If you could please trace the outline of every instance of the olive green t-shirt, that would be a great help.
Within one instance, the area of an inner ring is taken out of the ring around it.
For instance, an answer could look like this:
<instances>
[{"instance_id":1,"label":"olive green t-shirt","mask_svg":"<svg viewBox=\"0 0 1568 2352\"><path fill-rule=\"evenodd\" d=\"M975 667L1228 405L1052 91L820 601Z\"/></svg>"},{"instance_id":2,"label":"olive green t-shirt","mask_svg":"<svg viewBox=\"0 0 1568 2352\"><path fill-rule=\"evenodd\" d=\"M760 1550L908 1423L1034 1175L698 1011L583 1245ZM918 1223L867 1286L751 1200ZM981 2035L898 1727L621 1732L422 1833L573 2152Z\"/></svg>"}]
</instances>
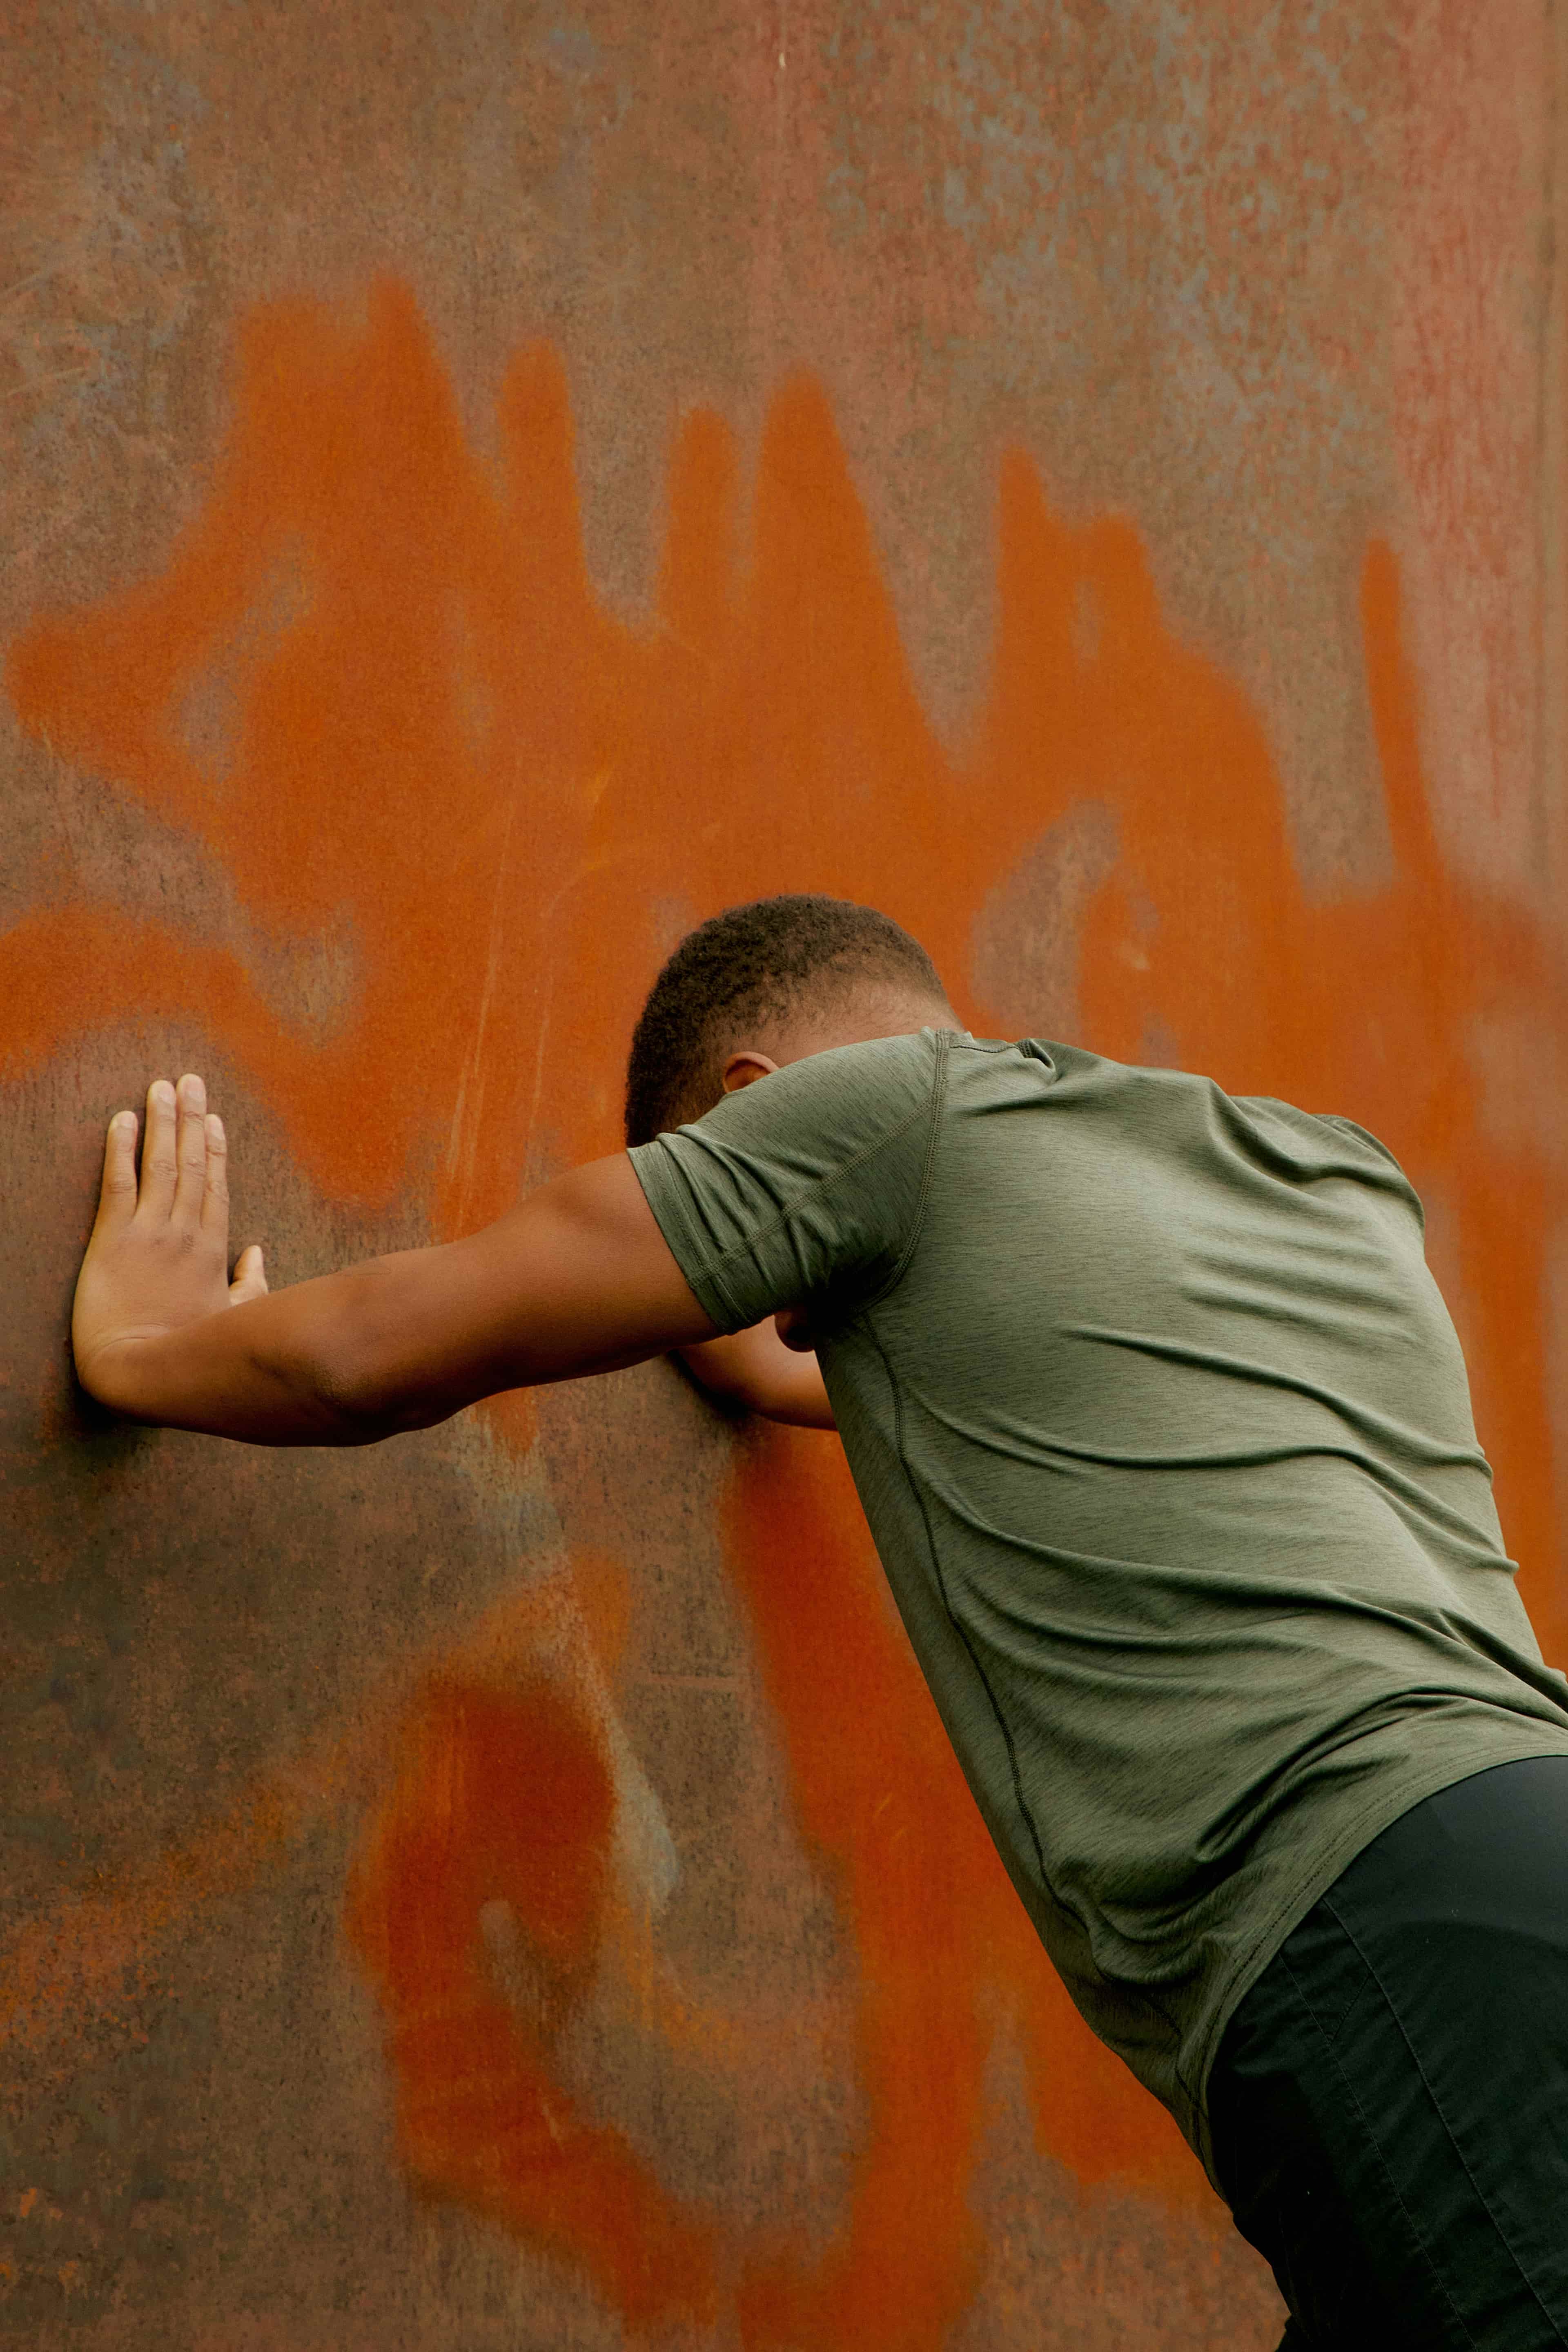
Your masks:
<instances>
[{"instance_id":1,"label":"olive green t-shirt","mask_svg":"<svg viewBox=\"0 0 1568 2352\"><path fill-rule=\"evenodd\" d=\"M820 1053L726 1098L707 1117L631 1154L656 1218L696 1297L725 1332L803 1303L857 1486L910 1640L988 1827L1058 1969L1089 2023L1171 2110L1210 2169L1205 2078L1230 2012L1294 1926L1360 1849L1414 1802L1484 1767L1568 1749L1568 1679L1544 1667L1505 1554L1455 1331L1424 1260L1420 1203L1393 1158L1362 1129L1168 1070L1128 1067L1056 1043L991 1043L931 1031Z\"/></svg>"}]
</instances>

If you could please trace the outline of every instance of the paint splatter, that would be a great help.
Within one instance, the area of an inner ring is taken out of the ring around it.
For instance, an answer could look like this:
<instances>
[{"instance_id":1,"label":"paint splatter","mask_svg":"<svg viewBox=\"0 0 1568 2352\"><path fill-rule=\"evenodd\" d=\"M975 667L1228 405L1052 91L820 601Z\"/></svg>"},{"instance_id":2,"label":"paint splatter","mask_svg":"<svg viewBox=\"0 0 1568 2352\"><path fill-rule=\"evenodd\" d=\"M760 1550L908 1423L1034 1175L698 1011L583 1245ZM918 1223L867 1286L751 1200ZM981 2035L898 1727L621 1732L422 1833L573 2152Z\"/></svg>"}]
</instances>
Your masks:
<instances>
[{"instance_id":1,"label":"paint splatter","mask_svg":"<svg viewBox=\"0 0 1568 2352\"><path fill-rule=\"evenodd\" d=\"M997 643L984 715L962 756L938 743L908 673L870 534L821 392L795 379L773 402L746 521L733 439L715 416L689 417L676 440L656 614L636 630L603 609L584 572L562 371L548 351L524 352L506 383L499 475L467 448L452 391L410 299L384 285L355 323L303 305L257 311L241 336L231 437L205 507L162 576L81 613L40 618L11 650L9 687L25 727L211 847L255 922L289 953L346 937L353 981L331 1019L291 1022L234 953L90 904L35 912L0 940L5 1072L16 1077L88 1028L124 1014L199 1020L277 1110L301 1165L329 1197L374 1203L419 1187L435 1233L459 1232L507 1206L525 1164L614 1148L622 1044L661 950L664 915L799 886L880 903L928 941L976 1028L1013 1034L1076 1006L1084 1043L1354 1115L1382 1133L1445 1211L1453 1286L1508 1530L1548 1654L1568 1648L1546 1392L1543 1254L1568 1192L1563 1137L1536 1104L1562 1098L1568 999L1562 962L1527 917L1447 868L1428 824L1393 560L1369 550L1361 602L1367 673L1394 858L1387 886L1331 905L1309 902L1295 874L1269 749L1240 693L1163 625L1137 533L1113 518L1074 530L1052 513L1027 457L1001 465ZM437 1672L405 1724L392 1790L366 1832L349 1906L352 1936L386 2008L403 2154L421 2186L574 2259L635 2326L736 2291L747 2346L934 2346L970 2293L977 2251L964 2194L978 2132L987 1999L1013 2004L1032 2061L1039 2144L1089 2182L1115 2174L1179 2200L1205 2194L1170 2126L1078 2023L1036 1952L881 1600L853 1497L822 1447L773 1433L739 1449L725 1536L787 1748L799 1827L834 1887L862 1968L858 2056L868 2111L844 2231L822 2261L789 2242L737 2243L714 2217L678 2206L617 2132L582 2114L552 2075L552 2051L616 1901L609 1829L615 1780L595 1712L550 1682ZM531 1442L524 1402L488 1408L505 1444ZM550 1788L552 1813L516 1806L519 1783Z\"/></svg>"}]
</instances>

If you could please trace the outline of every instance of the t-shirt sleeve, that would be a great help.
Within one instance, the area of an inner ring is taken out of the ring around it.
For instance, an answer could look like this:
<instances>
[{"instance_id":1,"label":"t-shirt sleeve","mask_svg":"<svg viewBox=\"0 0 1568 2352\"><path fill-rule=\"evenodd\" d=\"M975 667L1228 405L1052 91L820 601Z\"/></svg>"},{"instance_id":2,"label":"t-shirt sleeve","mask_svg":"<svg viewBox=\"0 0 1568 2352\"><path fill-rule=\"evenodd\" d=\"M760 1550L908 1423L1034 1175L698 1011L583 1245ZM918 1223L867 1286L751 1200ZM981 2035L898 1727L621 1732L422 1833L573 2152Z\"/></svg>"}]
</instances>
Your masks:
<instances>
[{"instance_id":1,"label":"t-shirt sleeve","mask_svg":"<svg viewBox=\"0 0 1568 2352\"><path fill-rule=\"evenodd\" d=\"M784 1307L805 1306L811 1328L826 1335L896 1280L919 1233L944 1058L941 1033L923 1032L813 1055L725 1097L704 1118L632 1150L628 1155L659 1227L693 1293L721 1332L742 1330Z\"/></svg>"}]
</instances>

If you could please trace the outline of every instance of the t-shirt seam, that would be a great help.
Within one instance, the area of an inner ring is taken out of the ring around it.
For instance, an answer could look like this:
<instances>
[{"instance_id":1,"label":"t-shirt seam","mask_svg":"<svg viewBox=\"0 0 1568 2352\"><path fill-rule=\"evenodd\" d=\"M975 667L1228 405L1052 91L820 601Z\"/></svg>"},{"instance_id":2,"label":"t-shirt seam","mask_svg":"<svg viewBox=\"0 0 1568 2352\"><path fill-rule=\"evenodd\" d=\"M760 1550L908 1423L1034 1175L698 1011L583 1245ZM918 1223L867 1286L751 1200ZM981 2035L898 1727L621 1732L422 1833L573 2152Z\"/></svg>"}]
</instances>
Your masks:
<instances>
[{"instance_id":1,"label":"t-shirt seam","mask_svg":"<svg viewBox=\"0 0 1568 2352\"><path fill-rule=\"evenodd\" d=\"M749 1256L787 1226L803 1204L815 1196L819 1198L897 1139L931 1111L936 1081L933 1076L931 1097L917 1106L897 1123L826 1177L814 1179L795 1192L767 1223L714 1255L710 1254L702 1235L688 1217L679 1192L672 1190L668 1197L676 1203L677 1219L690 1247L696 1274L711 1285L731 1312L744 1316L748 1310L727 1282L724 1268ZM917 1237L929 1182L929 1172L914 1213ZM912 1239L900 1255L898 1271L901 1271L912 1246ZM937 1072L945 1068L945 1055L939 1052ZM885 1296L890 1282L876 1297ZM676 1171L680 1164L670 1153ZM928 1172L931 1154L928 1145Z\"/></svg>"},{"instance_id":2,"label":"t-shirt seam","mask_svg":"<svg viewBox=\"0 0 1568 2352\"><path fill-rule=\"evenodd\" d=\"M656 1181L661 1198L656 1205L643 1172L643 1154L650 1153L662 1138L654 1138L646 1145L627 1149L627 1157L661 1233L668 1218L678 1226L681 1238L694 1261L702 1260L701 1234L692 1224L679 1190L668 1181L672 1167L671 1155L665 1153L658 1162L649 1159L647 1166L658 1165L667 1171L664 1178ZM679 1254L671 1248L684 1276L690 1281Z\"/></svg>"},{"instance_id":3,"label":"t-shirt seam","mask_svg":"<svg viewBox=\"0 0 1568 2352\"><path fill-rule=\"evenodd\" d=\"M734 1242L704 1267L705 1273L720 1287L733 1307L739 1305L719 1269L740 1258L752 1258L777 1233L782 1233L799 1209L810 1200L820 1200L840 1183L891 1143L898 1143L898 1139L926 1114L926 1103L921 1103L883 1135L832 1171L832 1176L817 1176L801 1190L766 1223L741 1242ZM745 1312L745 1307L738 1307L738 1312Z\"/></svg>"},{"instance_id":4,"label":"t-shirt seam","mask_svg":"<svg viewBox=\"0 0 1568 2352\"><path fill-rule=\"evenodd\" d=\"M1371 1131L1345 1115L1321 1112L1314 1114L1308 1114L1333 1126L1357 1141L1370 1145L1384 1161L1395 1169L1402 1177L1406 1174L1395 1154Z\"/></svg>"},{"instance_id":5,"label":"t-shirt seam","mask_svg":"<svg viewBox=\"0 0 1568 2352\"><path fill-rule=\"evenodd\" d=\"M920 1191L911 1220L910 1234L889 1276L878 1290L858 1306L841 1328L846 1330L883 1304L901 1282L910 1264L922 1234L932 1186L952 1041L946 1033L935 1033L937 1056L929 1107L931 1120Z\"/></svg>"},{"instance_id":6,"label":"t-shirt seam","mask_svg":"<svg viewBox=\"0 0 1568 2352\"><path fill-rule=\"evenodd\" d=\"M1078 1915L1057 1895L1047 1870L1041 1839L1025 1793L1014 1736L995 1692L965 1629L951 1604L940 1554L923 1495L911 1471L905 1444L903 1397L896 1373L878 1334L868 1319L866 1329L882 1363L893 1399L895 1449L908 1486L916 1502L942 1610L969 1656L1004 1740L1018 1812L1029 1832L1044 1891L1058 1909L1075 1918Z\"/></svg>"},{"instance_id":7,"label":"t-shirt seam","mask_svg":"<svg viewBox=\"0 0 1568 2352\"><path fill-rule=\"evenodd\" d=\"M746 1258L783 1230L812 1194L813 1183L826 1192L903 1134L923 1116L931 1120L921 1185L908 1237L889 1276L876 1292L855 1307L839 1329L849 1329L861 1317L884 1302L904 1277L921 1238L932 1185L951 1052L957 1046L984 1054L1011 1050L1005 1044L984 1044L947 1032L931 1031L935 1060L927 1100L826 1177L816 1179L795 1194L766 1225L711 1256L701 1230L692 1222L678 1190L668 1194L700 1279L711 1285L731 1313L742 1317L749 1311L726 1278L725 1268ZM640 1150L667 1139L661 1135Z\"/></svg>"}]
</instances>

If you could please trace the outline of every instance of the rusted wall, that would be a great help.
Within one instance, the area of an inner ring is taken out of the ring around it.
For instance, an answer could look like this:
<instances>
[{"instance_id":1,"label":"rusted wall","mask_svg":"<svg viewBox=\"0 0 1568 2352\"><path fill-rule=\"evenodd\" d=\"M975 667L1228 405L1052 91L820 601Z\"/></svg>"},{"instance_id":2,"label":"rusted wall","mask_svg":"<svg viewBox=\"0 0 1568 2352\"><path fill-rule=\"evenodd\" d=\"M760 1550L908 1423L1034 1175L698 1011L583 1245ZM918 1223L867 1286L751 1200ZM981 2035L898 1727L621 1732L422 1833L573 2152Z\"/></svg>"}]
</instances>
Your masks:
<instances>
[{"instance_id":1,"label":"rusted wall","mask_svg":"<svg viewBox=\"0 0 1568 2352\"><path fill-rule=\"evenodd\" d=\"M1272 2345L1279 2305L1169 2126L1067 2010L989 1851L895 1625L832 1439L727 1424L663 1366L489 1410L363 1456L284 1458L102 1426L74 1403L62 1338L103 1119L155 1070L205 1069L239 1154L238 1238L266 1237L275 1280L485 1219L549 1169L614 1145L623 1045L643 987L688 921L742 896L805 885L882 903L927 940L976 1028L1046 1031L1358 1116L1398 1148L1426 1194L1526 1592L1550 1654L1568 1651L1559 1524L1566 1326L1560 322L1553 256L1557 39L1547 1L1104 0L546 6L111 7L12 9L4 153L5 873L0 984L5 1126L5 2132L0 2310L18 2343L220 2352L607 2347L633 2337L747 2351Z\"/></svg>"}]
</instances>

